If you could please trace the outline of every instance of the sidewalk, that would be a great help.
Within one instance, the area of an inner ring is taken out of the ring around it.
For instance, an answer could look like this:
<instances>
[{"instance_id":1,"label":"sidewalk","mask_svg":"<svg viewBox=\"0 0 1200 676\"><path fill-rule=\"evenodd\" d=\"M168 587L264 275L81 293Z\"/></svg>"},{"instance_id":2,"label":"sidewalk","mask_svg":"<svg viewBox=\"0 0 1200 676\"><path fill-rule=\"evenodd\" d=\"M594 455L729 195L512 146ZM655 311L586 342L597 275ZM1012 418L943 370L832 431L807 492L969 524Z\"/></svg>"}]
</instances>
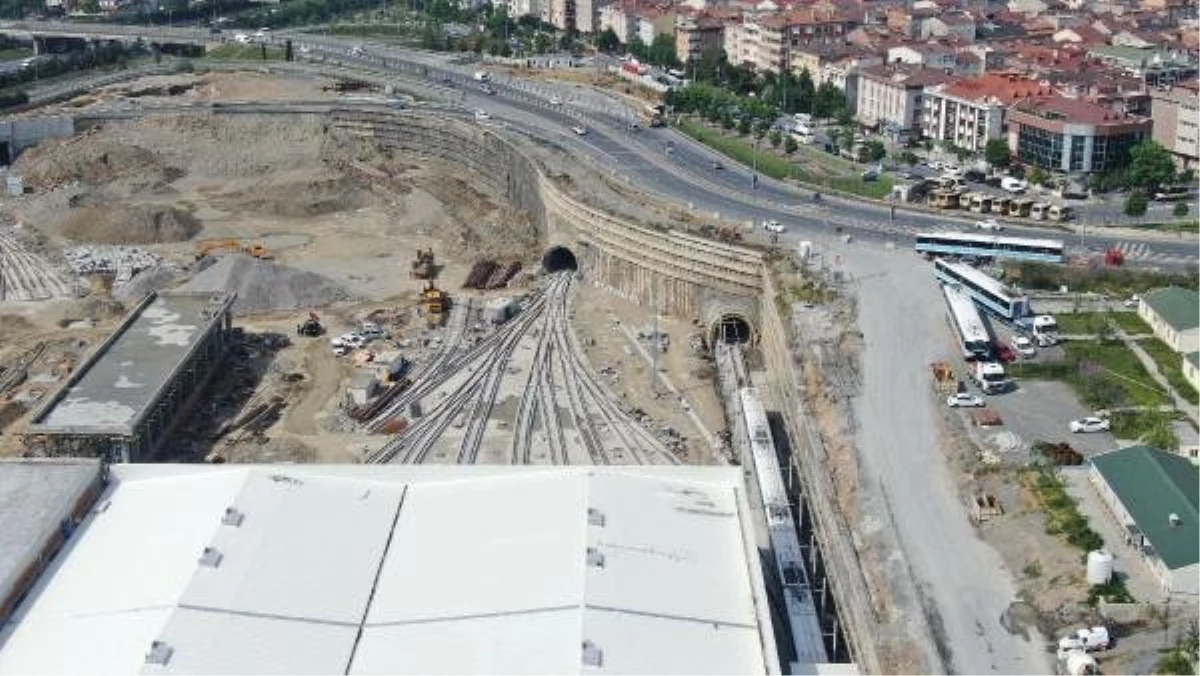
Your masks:
<instances>
[{"instance_id":1,"label":"sidewalk","mask_svg":"<svg viewBox=\"0 0 1200 676\"><path fill-rule=\"evenodd\" d=\"M1137 356L1139 360L1157 384L1169 394L1176 409L1183 412L1195 424L1200 425L1200 413L1197 412L1197 408L1178 394L1160 372L1156 363L1144 349L1128 334L1122 330L1117 329L1117 335L1131 352Z\"/></svg>"}]
</instances>

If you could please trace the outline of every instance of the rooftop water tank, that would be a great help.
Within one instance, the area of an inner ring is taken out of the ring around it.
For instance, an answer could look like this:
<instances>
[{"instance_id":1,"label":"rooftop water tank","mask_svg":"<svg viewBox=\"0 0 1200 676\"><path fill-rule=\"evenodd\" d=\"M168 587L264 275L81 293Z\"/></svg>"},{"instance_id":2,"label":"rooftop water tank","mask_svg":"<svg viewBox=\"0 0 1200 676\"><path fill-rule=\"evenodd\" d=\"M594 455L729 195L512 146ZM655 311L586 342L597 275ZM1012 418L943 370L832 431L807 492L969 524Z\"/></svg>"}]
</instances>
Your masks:
<instances>
[{"instance_id":1,"label":"rooftop water tank","mask_svg":"<svg viewBox=\"0 0 1200 676\"><path fill-rule=\"evenodd\" d=\"M1111 580L1113 573L1113 556L1108 552L1104 550L1094 550L1088 553L1087 562L1087 566L1086 579L1089 586L1101 585L1106 584Z\"/></svg>"}]
</instances>

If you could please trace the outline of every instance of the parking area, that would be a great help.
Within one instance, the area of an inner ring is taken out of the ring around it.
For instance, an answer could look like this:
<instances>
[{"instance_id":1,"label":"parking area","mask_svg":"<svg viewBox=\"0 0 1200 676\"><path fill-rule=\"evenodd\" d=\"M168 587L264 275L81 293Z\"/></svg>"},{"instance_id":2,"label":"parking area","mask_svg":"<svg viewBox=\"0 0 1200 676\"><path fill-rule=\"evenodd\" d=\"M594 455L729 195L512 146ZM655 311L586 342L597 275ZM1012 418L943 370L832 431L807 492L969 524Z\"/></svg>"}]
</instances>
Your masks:
<instances>
[{"instance_id":1,"label":"parking area","mask_svg":"<svg viewBox=\"0 0 1200 676\"><path fill-rule=\"evenodd\" d=\"M1016 388L1005 393L985 397L986 404L1002 418L1003 429L1017 436L1025 448L1038 441L1055 442L1067 442L1080 453L1087 456L1114 449L1118 443L1110 433L1070 433L1069 421L1088 416L1093 413L1082 406L1075 395L1066 384L1053 381L1024 380L1019 382Z\"/></svg>"}]
</instances>

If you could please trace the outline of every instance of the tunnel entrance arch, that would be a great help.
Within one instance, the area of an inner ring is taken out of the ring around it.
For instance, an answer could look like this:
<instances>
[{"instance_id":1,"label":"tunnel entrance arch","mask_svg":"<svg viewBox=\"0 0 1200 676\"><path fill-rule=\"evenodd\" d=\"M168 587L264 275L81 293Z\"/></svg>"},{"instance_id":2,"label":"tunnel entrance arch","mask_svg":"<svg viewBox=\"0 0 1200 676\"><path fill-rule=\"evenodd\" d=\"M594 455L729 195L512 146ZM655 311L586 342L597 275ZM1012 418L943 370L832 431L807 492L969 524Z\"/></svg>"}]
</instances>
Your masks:
<instances>
[{"instance_id":1,"label":"tunnel entrance arch","mask_svg":"<svg viewBox=\"0 0 1200 676\"><path fill-rule=\"evenodd\" d=\"M739 344L749 344L754 342L754 334L752 324L739 314L722 314L711 326L710 343L714 345L718 343Z\"/></svg>"},{"instance_id":2,"label":"tunnel entrance arch","mask_svg":"<svg viewBox=\"0 0 1200 676\"><path fill-rule=\"evenodd\" d=\"M546 251L542 258L542 265L545 272L549 273L578 270L578 262L574 253L569 249L563 246L553 246Z\"/></svg>"}]
</instances>

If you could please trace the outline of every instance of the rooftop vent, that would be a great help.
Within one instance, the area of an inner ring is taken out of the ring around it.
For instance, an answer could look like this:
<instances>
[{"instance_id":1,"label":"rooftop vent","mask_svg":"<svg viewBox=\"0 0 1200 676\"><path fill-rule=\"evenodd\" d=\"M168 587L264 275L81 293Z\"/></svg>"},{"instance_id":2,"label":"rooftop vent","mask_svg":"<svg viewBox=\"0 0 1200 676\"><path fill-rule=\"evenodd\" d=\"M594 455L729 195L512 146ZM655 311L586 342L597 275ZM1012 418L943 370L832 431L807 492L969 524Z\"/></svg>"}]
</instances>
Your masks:
<instances>
[{"instance_id":1,"label":"rooftop vent","mask_svg":"<svg viewBox=\"0 0 1200 676\"><path fill-rule=\"evenodd\" d=\"M1168 518L1169 522L1172 527L1176 527L1180 526L1182 522L1181 519L1177 513L1171 513Z\"/></svg>"},{"instance_id":2,"label":"rooftop vent","mask_svg":"<svg viewBox=\"0 0 1200 676\"><path fill-rule=\"evenodd\" d=\"M606 519L604 514L596 508L588 507L588 523L593 526L604 527L606 523Z\"/></svg>"},{"instance_id":3,"label":"rooftop vent","mask_svg":"<svg viewBox=\"0 0 1200 676\"><path fill-rule=\"evenodd\" d=\"M604 554L594 547L589 547L587 550L586 559L587 565L590 566L600 568L604 568L605 562Z\"/></svg>"},{"instance_id":4,"label":"rooftop vent","mask_svg":"<svg viewBox=\"0 0 1200 676\"><path fill-rule=\"evenodd\" d=\"M234 507L227 507L222 518L222 524L229 526L240 527L244 519L245 515Z\"/></svg>"},{"instance_id":5,"label":"rooftop vent","mask_svg":"<svg viewBox=\"0 0 1200 676\"><path fill-rule=\"evenodd\" d=\"M600 648L590 641L586 640L582 642L582 662L584 666L599 667L603 667L603 653Z\"/></svg>"},{"instance_id":6,"label":"rooftop vent","mask_svg":"<svg viewBox=\"0 0 1200 676\"><path fill-rule=\"evenodd\" d=\"M223 558L223 553L212 547L206 547L203 552L199 560L200 565L215 568L219 566Z\"/></svg>"},{"instance_id":7,"label":"rooftop vent","mask_svg":"<svg viewBox=\"0 0 1200 676\"><path fill-rule=\"evenodd\" d=\"M145 663L156 665L165 666L168 662L173 653L173 648L164 642L156 640L152 642L149 652L145 655Z\"/></svg>"}]
</instances>

